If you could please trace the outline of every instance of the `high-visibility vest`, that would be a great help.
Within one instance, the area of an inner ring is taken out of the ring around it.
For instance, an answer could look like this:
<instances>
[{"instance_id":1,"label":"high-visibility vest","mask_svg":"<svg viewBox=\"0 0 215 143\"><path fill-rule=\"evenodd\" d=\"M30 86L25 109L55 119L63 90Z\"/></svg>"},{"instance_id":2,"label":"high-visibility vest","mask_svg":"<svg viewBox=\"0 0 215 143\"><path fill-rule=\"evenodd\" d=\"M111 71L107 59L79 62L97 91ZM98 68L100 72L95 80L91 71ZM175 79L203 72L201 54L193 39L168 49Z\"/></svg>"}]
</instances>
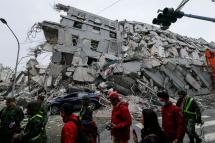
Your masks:
<instances>
[{"instance_id":1,"label":"high-visibility vest","mask_svg":"<svg viewBox=\"0 0 215 143\"><path fill-rule=\"evenodd\" d=\"M36 136L32 138L32 142L33 141L37 139L41 136L43 131L44 131L44 128L42 128L40 133ZM42 119L43 119L43 116L39 114L37 114L35 115L28 120L30 121L34 119L34 118L38 117Z\"/></svg>"},{"instance_id":2,"label":"high-visibility vest","mask_svg":"<svg viewBox=\"0 0 215 143\"><path fill-rule=\"evenodd\" d=\"M193 101L193 98L189 97L188 97L184 105L183 112L187 114L194 115L196 115L196 112L193 112L189 111L189 109Z\"/></svg>"}]
</instances>

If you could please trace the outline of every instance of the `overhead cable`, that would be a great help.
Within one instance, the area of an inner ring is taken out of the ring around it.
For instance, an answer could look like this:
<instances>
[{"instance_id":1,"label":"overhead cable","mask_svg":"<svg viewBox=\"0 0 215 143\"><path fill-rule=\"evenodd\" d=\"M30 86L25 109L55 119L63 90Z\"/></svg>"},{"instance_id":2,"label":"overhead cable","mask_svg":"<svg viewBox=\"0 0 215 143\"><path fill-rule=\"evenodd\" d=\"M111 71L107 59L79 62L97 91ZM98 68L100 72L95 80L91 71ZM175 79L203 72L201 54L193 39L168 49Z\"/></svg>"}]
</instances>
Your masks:
<instances>
[{"instance_id":1,"label":"overhead cable","mask_svg":"<svg viewBox=\"0 0 215 143\"><path fill-rule=\"evenodd\" d=\"M99 14L106 10L110 8L121 1L122 0L118 0L114 2L108 6L104 8L97 12L97 14Z\"/></svg>"},{"instance_id":2,"label":"overhead cable","mask_svg":"<svg viewBox=\"0 0 215 143\"><path fill-rule=\"evenodd\" d=\"M180 4L176 9L176 11L178 11L182 9L189 0L183 0Z\"/></svg>"}]
</instances>

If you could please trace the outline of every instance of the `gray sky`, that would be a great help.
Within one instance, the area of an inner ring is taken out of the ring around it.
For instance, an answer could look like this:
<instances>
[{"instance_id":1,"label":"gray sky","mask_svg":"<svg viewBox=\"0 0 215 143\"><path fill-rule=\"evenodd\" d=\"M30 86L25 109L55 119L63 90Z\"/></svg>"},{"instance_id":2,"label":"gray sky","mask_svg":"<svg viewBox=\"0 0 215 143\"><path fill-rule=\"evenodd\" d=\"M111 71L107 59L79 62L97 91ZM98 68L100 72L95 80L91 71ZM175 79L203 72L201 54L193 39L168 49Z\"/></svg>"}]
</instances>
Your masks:
<instances>
[{"instance_id":1,"label":"gray sky","mask_svg":"<svg viewBox=\"0 0 215 143\"><path fill-rule=\"evenodd\" d=\"M60 17L58 12L53 9L54 4L61 3L67 5L73 6L80 9L97 14L101 10L106 7L110 5L117 0L0 0L0 17L5 18L10 26L14 31L19 39L21 44L21 50L20 57L25 56L29 50L27 50L40 42L45 40L42 33L41 35L32 40L37 42L26 41L27 33L30 29L33 24L37 22L41 22L44 20L59 22ZM106 10L99 14L104 17L114 20L122 20L126 19L132 21L137 21L152 24L152 19L157 16L157 10L166 7L171 7L176 8L182 0L122 0L110 8ZM197 38L201 37L208 41L215 41L215 23L187 18L183 17L170 27L170 31L186 36ZM15 39L6 26L0 23L0 63L13 67L15 66L16 55L17 51L17 44ZM210 17L215 18L215 3L210 0L190 0L183 9L184 13L206 16ZM25 65L24 59L19 66L19 69L24 67ZM48 62L43 57L43 63Z\"/></svg>"}]
</instances>

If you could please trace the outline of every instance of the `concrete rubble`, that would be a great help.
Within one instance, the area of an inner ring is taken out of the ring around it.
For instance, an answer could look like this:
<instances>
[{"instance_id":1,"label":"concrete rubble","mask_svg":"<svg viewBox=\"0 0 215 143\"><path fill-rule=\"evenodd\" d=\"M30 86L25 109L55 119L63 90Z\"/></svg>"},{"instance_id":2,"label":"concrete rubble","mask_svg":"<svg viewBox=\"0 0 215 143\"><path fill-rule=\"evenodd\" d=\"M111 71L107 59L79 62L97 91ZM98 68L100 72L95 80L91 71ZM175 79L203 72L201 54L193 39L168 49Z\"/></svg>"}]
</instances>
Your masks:
<instances>
[{"instance_id":1,"label":"concrete rubble","mask_svg":"<svg viewBox=\"0 0 215 143\"><path fill-rule=\"evenodd\" d=\"M27 62L26 69L23 73L23 76L18 77L17 82L22 79L22 86L17 86L17 96L32 95L44 94L49 98L62 95L70 87L82 87L89 88L93 90L99 90L103 93L112 87L128 98L132 99L131 103L138 103L142 106L149 107L147 106L159 105L155 95L157 91L166 89L174 99L176 91L182 89L187 91L189 95L195 96L212 94L212 79L205 61L204 52L205 48L215 48L215 42L209 43L202 38L196 39L174 33L170 31L164 31L154 26L144 23L133 21L114 21L73 7L57 4L55 9L64 11L68 15L62 15L60 23L56 23L48 21L44 21L38 24L43 31L46 39L46 42L36 47L43 51L52 52L51 63L46 67L41 66L36 59L31 59ZM102 96L104 104L109 104L106 99L106 95ZM131 110L137 111L140 108L132 105ZM10 95L11 90L2 96ZM8 82L8 79L3 80Z\"/></svg>"}]
</instances>

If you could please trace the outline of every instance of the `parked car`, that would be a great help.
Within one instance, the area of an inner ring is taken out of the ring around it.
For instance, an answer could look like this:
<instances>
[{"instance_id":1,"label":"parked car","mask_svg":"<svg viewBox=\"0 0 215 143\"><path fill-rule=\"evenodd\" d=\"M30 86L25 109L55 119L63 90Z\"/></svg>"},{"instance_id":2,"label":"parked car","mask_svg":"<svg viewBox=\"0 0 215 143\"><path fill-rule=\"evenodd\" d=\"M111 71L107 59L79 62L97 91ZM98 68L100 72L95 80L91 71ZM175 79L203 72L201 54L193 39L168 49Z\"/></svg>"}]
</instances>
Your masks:
<instances>
[{"instance_id":1,"label":"parked car","mask_svg":"<svg viewBox=\"0 0 215 143\"><path fill-rule=\"evenodd\" d=\"M81 101L83 96L89 96L91 101L90 106L94 109L98 109L101 105L99 101L100 96L99 94L94 92L95 93L87 92L75 92L73 93L72 93L68 95L61 97L57 97L52 100L49 101L48 104L50 111L51 114L54 115L59 113L59 110L61 106L65 103L69 103L74 106L73 107L73 108L78 111L81 109Z\"/></svg>"}]
</instances>

